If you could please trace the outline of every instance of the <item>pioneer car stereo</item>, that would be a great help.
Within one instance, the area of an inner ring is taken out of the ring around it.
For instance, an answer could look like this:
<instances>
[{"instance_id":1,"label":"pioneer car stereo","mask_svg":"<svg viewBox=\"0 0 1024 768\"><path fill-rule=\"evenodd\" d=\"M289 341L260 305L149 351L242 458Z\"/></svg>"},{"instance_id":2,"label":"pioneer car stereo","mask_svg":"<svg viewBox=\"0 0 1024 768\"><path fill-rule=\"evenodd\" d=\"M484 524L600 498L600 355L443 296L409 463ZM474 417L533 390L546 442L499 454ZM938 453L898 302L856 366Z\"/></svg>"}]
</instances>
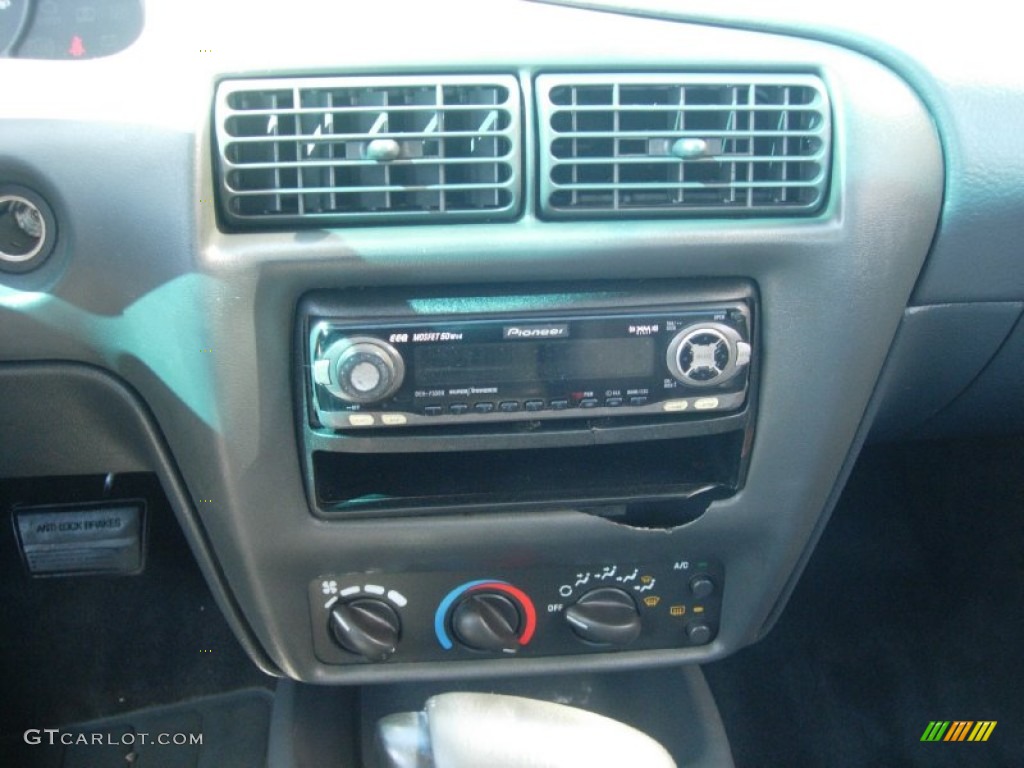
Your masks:
<instances>
[{"instance_id":1,"label":"pioneer car stereo","mask_svg":"<svg viewBox=\"0 0 1024 768\"><path fill-rule=\"evenodd\" d=\"M316 425L336 429L394 428L444 424L734 411L742 407L747 394L749 365L752 355L750 307L744 300L572 314L547 313L477 318L435 317L420 322L408 318L368 322L331 316L308 318L308 385L311 390L312 417Z\"/></svg>"}]
</instances>

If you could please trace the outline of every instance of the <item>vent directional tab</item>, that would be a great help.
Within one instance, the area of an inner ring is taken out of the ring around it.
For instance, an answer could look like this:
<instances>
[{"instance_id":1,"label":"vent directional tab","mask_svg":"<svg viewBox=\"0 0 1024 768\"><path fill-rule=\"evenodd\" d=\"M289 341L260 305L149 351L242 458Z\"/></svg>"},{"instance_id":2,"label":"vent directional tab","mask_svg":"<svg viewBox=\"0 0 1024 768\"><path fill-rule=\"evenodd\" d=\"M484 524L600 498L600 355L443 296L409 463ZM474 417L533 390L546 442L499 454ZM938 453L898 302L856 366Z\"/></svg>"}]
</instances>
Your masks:
<instances>
[{"instance_id":1,"label":"vent directional tab","mask_svg":"<svg viewBox=\"0 0 1024 768\"><path fill-rule=\"evenodd\" d=\"M509 75L387 78L280 78L223 81L218 88L215 112L221 211L225 220L236 226L294 225L323 226L334 224L402 221L505 219L518 215L521 195L520 95L517 79Z\"/></svg>"},{"instance_id":2,"label":"vent directional tab","mask_svg":"<svg viewBox=\"0 0 1024 768\"><path fill-rule=\"evenodd\" d=\"M616 75L542 75L536 79L540 130L540 181L542 213L550 218L656 215L790 215L815 213L825 201L830 169L831 120L828 96L821 79L807 75L620 74Z\"/></svg>"}]
</instances>

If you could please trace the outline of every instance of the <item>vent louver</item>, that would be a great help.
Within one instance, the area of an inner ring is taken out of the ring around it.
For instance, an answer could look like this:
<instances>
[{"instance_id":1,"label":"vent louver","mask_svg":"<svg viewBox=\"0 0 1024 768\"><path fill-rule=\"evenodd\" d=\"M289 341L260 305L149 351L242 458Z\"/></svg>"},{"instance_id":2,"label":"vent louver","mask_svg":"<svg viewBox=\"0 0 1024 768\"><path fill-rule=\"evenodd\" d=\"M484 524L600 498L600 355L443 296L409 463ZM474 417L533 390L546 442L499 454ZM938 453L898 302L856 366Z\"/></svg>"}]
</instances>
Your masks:
<instances>
[{"instance_id":1,"label":"vent louver","mask_svg":"<svg viewBox=\"0 0 1024 768\"><path fill-rule=\"evenodd\" d=\"M814 213L824 201L829 177L831 133L830 106L824 85L817 77L797 75L622 74L614 75L541 76L536 80L540 118L540 187L543 213L550 218L657 215L789 215Z\"/></svg>"},{"instance_id":2,"label":"vent louver","mask_svg":"<svg viewBox=\"0 0 1024 768\"><path fill-rule=\"evenodd\" d=\"M456 77L254 79L223 81L218 88L215 111L221 209L227 221L236 225L292 225L323 226L349 223L412 222L509 218L519 210L521 158L519 88L514 76Z\"/></svg>"}]
</instances>

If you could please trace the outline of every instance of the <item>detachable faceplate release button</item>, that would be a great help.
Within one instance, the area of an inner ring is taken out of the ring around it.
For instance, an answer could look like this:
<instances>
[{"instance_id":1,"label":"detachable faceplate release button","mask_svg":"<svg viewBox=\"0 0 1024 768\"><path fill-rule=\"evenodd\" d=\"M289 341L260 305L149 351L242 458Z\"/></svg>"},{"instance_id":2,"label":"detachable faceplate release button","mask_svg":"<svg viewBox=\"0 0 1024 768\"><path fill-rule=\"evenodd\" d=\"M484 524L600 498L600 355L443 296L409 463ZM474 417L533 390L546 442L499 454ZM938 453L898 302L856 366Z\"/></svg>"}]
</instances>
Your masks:
<instances>
[{"instance_id":1,"label":"detachable faceplate release button","mask_svg":"<svg viewBox=\"0 0 1024 768\"><path fill-rule=\"evenodd\" d=\"M351 414L348 419L350 425L359 427L372 426L375 422L375 417L370 414Z\"/></svg>"},{"instance_id":2,"label":"detachable faceplate release button","mask_svg":"<svg viewBox=\"0 0 1024 768\"><path fill-rule=\"evenodd\" d=\"M735 365L738 367L747 365L750 362L752 350L751 343L741 341L736 343L736 358Z\"/></svg>"},{"instance_id":3,"label":"detachable faceplate release button","mask_svg":"<svg viewBox=\"0 0 1024 768\"><path fill-rule=\"evenodd\" d=\"M330 369L331 361L327 359L315 360L312 367L313 375L313 379L316 384L326 386L331 384L330 373Z\"/></svg>"}]
</instances>

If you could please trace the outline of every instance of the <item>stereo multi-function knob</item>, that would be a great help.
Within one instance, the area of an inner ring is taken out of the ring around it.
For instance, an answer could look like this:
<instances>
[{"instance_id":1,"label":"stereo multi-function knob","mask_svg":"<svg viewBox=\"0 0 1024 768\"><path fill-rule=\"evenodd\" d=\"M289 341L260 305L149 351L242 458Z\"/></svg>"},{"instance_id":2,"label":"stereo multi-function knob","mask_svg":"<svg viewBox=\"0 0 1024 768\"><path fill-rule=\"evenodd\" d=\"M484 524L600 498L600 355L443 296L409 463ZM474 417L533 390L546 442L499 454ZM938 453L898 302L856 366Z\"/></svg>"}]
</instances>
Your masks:
<instances>
[{"instance_id":1,"label":"stereo multi-function knob","mask_svg":"<svg viewBox=\"0 0 1024 768\"><path fill-rule=\"evenodd\" d=\"M345 650L375 662L383 661L395 653L401 632L401 621L396 611L386 602L372 598L360 598L350 602L338 603L331 607L328 622L331 635L335 642Z\"/></svg>"},{"instance_id":2,"label":"stereo multi-function knob","mask_svg":"<svg viewBox=\"0 0 1024 768\"><path fill-rule=\"evenodd\" d=\"M596 644L618 646L628 645L639 636L641 629L641 618L633 598L624 590L609 587L596 589L586 593L574 604L565 610L564 615L574 633L582 639Z\"/></svg>"},{"instance_id":3,"label":"stereo multi-function knob","mask_svg":"<svg viewBox=\"0 0 1024 768\"><path fill-rule=\"evenodd\" d=\"M720 323L701 323L684 329L673 338L668 347L666 360L670 373L679 381L692 387L706 387L722 384L736 376L750 361L751 347L734 328Z\"/></svg>"},{"instance_id":4,"label":"stereo multi-function knob","mask_svg":"<svg viewBox=\"0 0 1024 768\"><path fill-rule=\"evenodd\" d=\"M471 649L507 653L515 653L520 647L519 634L522 622L519 610L511 598L496 592L480 591L470 593L458 602L452 614L451 622L453 634L460 644Z\"/></svg>"},{"instance_id":5,"label":"stereo multi-function knob","mask_svg":"<svg viewBox=\"0 0 1024 768\"><path fill-rule=\"evenodd\" d=\"M338 340L328 348L318 362L323 364L323 373L317 380L336 396L351 403L368 404L385 399L399 389L404 378L405 370L404 363L398 351L388 343L376 338L355 336Z\"/></svg>"}]
</instances>

